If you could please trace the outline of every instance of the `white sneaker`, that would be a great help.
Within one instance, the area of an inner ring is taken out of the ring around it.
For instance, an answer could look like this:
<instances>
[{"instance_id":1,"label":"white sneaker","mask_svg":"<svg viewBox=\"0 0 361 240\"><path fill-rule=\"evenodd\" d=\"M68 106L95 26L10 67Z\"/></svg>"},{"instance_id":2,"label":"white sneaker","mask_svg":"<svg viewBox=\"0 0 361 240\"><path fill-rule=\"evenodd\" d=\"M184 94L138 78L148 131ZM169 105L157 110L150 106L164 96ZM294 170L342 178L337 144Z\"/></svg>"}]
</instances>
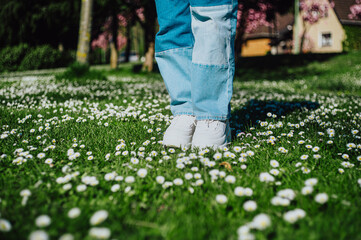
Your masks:
<instances>
[{"instance_id":1,"label":"white sneaker","mask_svg":"<svg viewBox=\"0 0 361 240\"><path fill-rule=\"evenodd\" d=\"M163 145L170 147L175 147L179 148L188 147L191 145L192 139L193 134L195 130L195 119L197 119L193 116L187 115L177 115L172 120L170 125L167 129L164 134L163 141Z\"/></svg>"},{"instance_id":2,"label":"white sneaker","mask_svg":"<svg viewBox=\"0 0 361 240\"><path fill-rule=\"evenodd\" d=\"M225 146L231 142L231 131L228 120L224 121L212 120L201 120L197 121L197 125L193 137L192 144L192 148L197 148L201 149L205 148L210 147L214 149Z\"/></svg>"}]
</instances>

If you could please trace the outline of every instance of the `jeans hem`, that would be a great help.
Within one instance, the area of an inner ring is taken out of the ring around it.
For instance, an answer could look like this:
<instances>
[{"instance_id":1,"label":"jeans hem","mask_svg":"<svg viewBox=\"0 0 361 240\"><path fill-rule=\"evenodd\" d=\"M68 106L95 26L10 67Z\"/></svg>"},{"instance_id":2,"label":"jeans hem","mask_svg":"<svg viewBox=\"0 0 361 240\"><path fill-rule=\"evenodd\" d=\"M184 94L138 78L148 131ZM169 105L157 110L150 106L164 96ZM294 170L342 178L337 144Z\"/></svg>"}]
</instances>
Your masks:
<instances>
[{"instance_id":1,"label":"jeans hem","mask_svg":"<svg viewBox=\"0 0 361 240\"><path fill-rule=\"evenodd\" d=\"M229 68L229 64L209 64L194 62L192 62L192 64L200 68L212 68L225 69Z\"/></svg>"},{"instance_id":2,"label":"jeans hem","mask_svg":"<svg viewBox=\"0 0 361 240\"><path fill-rule=\"evenodd\" d=\"M224 6L232 6L233 4L233 0L228 3L222 3L217 5L217 3L213 4L215 5L210 4L204 5L197 5L193 4L193 5L189 7L191 8L216 8Z\"/></svg>"},{"instance_id":3,"label":"jeans hem","mask_svg":"<svg viewBox=\"0 0 361 240\"><path fill-rule=\"evenodd\" d=\"M192 112L179 112L172 114L175 116L186 115L190 116L194 116L196 115Z\"/></svg>"},{"instance_id":4,"label":"jeans hem","mask_svg":"<svg viewBox=\"0 0 361 240\"><path fill-rule=\"evenodd\" d=\"M229 116L220 116L204 115L199 115L201 116L196 116L196 120L215 120L224 121L229 119Z\"/></svg>"}]
</instances>

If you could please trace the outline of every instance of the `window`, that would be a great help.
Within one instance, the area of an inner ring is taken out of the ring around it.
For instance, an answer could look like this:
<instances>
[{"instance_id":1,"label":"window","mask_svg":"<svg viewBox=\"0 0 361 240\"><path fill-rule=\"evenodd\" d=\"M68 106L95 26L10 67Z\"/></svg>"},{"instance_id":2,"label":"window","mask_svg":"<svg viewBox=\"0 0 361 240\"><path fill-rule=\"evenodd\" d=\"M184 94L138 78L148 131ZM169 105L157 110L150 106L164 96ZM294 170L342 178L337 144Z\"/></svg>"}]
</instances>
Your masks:
<instances>
[{"instance_id":1,"label":"window","mask_svg":"<svg viewBox=\"0 0 361 240\"><path fill-rule=\"evenodd\" d=\"M321 36L321 47L327 47L332 46L332 34L330 33L322 33Z\"/></svg>"}]
</instances>

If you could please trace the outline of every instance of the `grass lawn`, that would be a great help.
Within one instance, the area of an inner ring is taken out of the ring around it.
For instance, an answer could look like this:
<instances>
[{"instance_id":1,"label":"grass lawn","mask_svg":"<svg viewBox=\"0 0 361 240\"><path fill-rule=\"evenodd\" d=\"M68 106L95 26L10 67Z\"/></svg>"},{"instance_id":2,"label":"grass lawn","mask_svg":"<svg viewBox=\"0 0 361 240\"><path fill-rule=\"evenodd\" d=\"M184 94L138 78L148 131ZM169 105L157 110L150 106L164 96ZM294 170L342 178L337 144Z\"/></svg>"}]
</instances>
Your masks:
<instances>
[{"instance_id":1,"label":"grass lawn","mask_svg":"<svg viewBox=\"0 0 361 240\"><path fill-rule=\"evenodd\" d=\"M108 80L64 79L53 75L6 77L0 80L0 239L178 239L361 239L361 167L361 52L333 57L320 63L314 62L292 67L284 66L273 69L241 69L234 83L231 124L233 132L233 143L227 148L217 150L164 149L161 143L163 133L172 119L167 92L159 74L131 74L128 66L116 71L103 71Z\"/></svg>"}]
</instances>

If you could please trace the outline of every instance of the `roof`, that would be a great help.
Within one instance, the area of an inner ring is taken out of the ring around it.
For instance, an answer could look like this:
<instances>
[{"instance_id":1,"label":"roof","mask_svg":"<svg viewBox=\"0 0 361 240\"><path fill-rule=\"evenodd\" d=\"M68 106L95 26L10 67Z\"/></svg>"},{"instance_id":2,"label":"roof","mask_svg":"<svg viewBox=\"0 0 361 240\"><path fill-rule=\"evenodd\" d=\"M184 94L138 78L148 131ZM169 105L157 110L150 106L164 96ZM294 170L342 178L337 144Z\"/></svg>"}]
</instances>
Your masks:
<instances>
[{"instance_id":1,"label":"roof","mask_svg":"<svg viewBox=\"0 0 361 240\"><path fill-rule=\"evenodd\" d=\"M348 15L352 12L350 12L350 7L355 4L356 4L355 0L333 0L335 4L334 8L335 12L339 19L342 24L349 25L361 25L361 20L353 20L349 19Z\"/></svg>"},{"instance_id":2,"label":"roof","mask_svg":"<svg viewBox=\"0 0 361 240\"><path fill-rule=\"evenodd\" d=\"M272 27L261 26L257 28L254 32L247 34L245 34L244 38L246 39L267 38L275 38L279 36L281 32L284 32L287 28L292 27L294 21L294 17L293 14L289 13L282 15L281 15L277 13L276 16L276 27Z\"/></svg>"},{"instance_id":3,"label":"roof","mask_svg":"<svg viewBox=\"0 0 361 240\"><path fill-rule=\"evenodd\" d=\"M244 39L249 39L270 38L282 38L283 35L287 34L287 32L292 31L292 27L294 22L294 13L289 13L282 15L276 13L276 23L277 27L272 28L270 27L262 26L258 27L255 31L251 33L245 34ZM333 0L335 5L334 10L342 25L357 25L361 26L361 20L355 20L349 19L348 15L350 14L350 7L355 4L356 4L356 0Z\"/></svg>"}]
</instances>

